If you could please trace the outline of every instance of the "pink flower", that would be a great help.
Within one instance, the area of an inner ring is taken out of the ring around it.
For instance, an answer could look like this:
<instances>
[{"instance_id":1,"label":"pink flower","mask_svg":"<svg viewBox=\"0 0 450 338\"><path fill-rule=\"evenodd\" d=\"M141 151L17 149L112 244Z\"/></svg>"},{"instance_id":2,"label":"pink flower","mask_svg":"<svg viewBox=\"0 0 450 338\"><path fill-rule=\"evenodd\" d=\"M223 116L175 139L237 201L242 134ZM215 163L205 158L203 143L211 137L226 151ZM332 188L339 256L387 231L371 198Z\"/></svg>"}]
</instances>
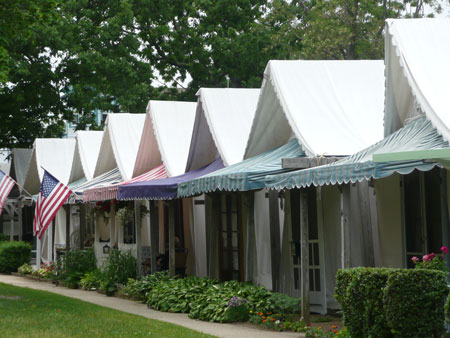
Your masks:
<instances>
[{"instance_id":1,"label":"pink flower","mask_svg":"<svg viewBox=\"0 0 450 338\"><path fill-rule=\"evenodd\" d=\"M416 263L419 261L419 258L415 256L411 258L411 262L412 260L415 264Z\"/></svg>"},{"instance_id":2,"label":"pink flower","mask_svg":"<svg viewBox=\"0 0 450 338\"><path fill-rule=\"evenodd\" d=\"M440 249L443 254L447 254L448 252L448 248L446 246L442 246L441 249Z\"/></svg>"},{"instance_id":3,"label":"pink flower","mask_svg":"<svg viewBox=\"0 0 450 338\"><path fill-rule=\"evenodd\" d=\"M430 256L428 255L424 255L423 257L423 261L429 261L430 260Z\"/></svg>"},{"instance_id":4,"label":"pink flower","mask_svg":"<svg viewBox=\"0 0 450 338\"><path fill-rule=\"evenodd\" d=\"M435 254L433 253L429 254L430 261L431 260L435 258Z\"/></svg>"}]
</instances>

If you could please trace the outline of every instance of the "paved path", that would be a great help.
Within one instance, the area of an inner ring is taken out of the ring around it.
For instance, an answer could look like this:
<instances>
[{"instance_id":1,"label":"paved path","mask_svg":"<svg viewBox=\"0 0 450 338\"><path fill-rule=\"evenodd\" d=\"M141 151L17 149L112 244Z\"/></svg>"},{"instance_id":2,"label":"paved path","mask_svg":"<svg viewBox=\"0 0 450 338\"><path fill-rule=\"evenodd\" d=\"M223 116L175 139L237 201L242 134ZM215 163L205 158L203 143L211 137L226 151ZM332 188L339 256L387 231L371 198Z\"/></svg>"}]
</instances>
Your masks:
<instances>
[{"instance_id":1,"label":"paved path","mask_svg":"<svg viewBox=\"0 0 450 338\"><path fill-rule=\"evenodd\" d=\"M77 299L110 308L141 316L148 318L175 324L201 332L219 337L230 338L248 338L252 337L263 338L273 338L304 337L302 333L282 332L276 332L258 329L250 324L244 324L240 323L230 324L213 323L190 319L186 314L168 313L148 309L146 305L134 301L113 297L108 297L96 292L92 292L76 289L70 289L58 286L45 282L40 282L21 277L8 275L0 275L0 282L16 286L46 291Z\"/></svg>"}]
</instances>

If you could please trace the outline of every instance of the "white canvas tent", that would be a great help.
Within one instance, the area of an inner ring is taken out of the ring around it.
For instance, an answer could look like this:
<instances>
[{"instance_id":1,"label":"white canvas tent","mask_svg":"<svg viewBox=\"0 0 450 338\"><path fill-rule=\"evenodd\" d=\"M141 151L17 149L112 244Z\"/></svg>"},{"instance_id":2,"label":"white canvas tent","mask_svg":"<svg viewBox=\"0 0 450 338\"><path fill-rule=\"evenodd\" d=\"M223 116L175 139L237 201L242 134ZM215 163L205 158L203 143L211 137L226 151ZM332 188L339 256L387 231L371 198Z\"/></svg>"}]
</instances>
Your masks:
<instances>
[{"instance_id":1,"label":"white canvas tent","mask_svg":"<svg viewBox=\"0 0 450 338\"><path fill-rule=\"evenodd\" d=\"M390 19L386 21L385 57L386 69L386 105L384 122L385 126L385 137L403 126L408 118L423 114L429 119L446 141L450 141L450 115L449 111L450 103L450 69L448 62L450 55L450 19L442 19L429 18L425 19L412 19L394 20Z\"/></svg>"},{"instance_id":2,"label":"white canvas tent","mask_svg":"<svg viewBox=\"0 0 450 338\"><path fill-rule=\"evenodd\" d=\"M308 156L325 155L349 155L370 145L382 138L382 113L384 109L384 68L383 61L306 61L298 60L296 61L269 61L264 74L264 79L253 125L246 149L245 158L252 157L286 143L291 137L296 137Z\"/></svg>"},{"instance_id":3,"label":"white canvas tent","mask_svg":"<svg viewBox=\"0 0 450 338\"><path fill-rule=\"evenodd\" d=\"M216 159L220 157L226 166L242 161L246 144L252 123L260 90L256 89L230 88L202 88L197 92L198 100L197 109L194 127L186 171L194 170L212 162Z\"/></svg>"},{"instance_id":4,"label":"white canvas tent","mask_svg":"<svg viewBox=\"0 0 450 338\"><path fill-rule=\"evenodd\" d=\"M327 155L344 156L364 148L381 139L383 134L384 88L384 61L299 61L270 61L266 68L260 96L245 154L245 159L253 157L276 147L287 143L290 139L296 138L308 157ZM275 195L272 200L264 199L265 191L256 191L255 196L255 225L257 266L255 279L264 285L295 296L300 296L300 284L295 281L295 275L299 270L299 262L294 264L291 244L298 230L292 228L299 224L293 220L295 213L301 206L291 204L290 194L280 198ZM315 254L321 263L310 267L317 274L311 282L315 288L311 293L311 306L314 311L324 313L329 308L335 308L337 304L334 299L334 278L336 270L340 265L339 250L335 240L340 224L340 193L336 187L328 187L315 193L309 192L311 206L309 211L316 221L318 237L310 241L310 245L319 247ZM347 197L354 202L365 201L365 212L370 214L370 206L372 202L360 197L369 189L366 183L363 187L354 187ZM363 255L360 243L365 234L356 230L352 235L355 251ZM281 252L270 254L267 249L273 241L278 241ZM280 238L270 238L277 232L272 230L274 222L280 224L274 228L279 230ZM369 222L365 226L370 228L375 220L369 216ZM360 219L360 214L350 216L356 221ZM271 261L278 258L281 254L281 259L277 262Z\"/></svg>"},{"instance_id":5,"label":"white canvas tent","mask_svg":"<svg viewBox=\"0 0 450 338\"><path fill-rule=\"evenodd\" d=\"M27 191L33 194L38 194L43 176L44 172L43 167L63 184L68 185L73 163L76 139L43 139L37 138L34 143L32 155L30 163L25 180L24 187ZM42 239L42 258L47 261L52 260L52 252L53 244L57 244L61 245L65 244L65 212L61 208L55 218L55 239L52 235L52 227L50 226ZM36 255L39 257L39 253Z\"/></svg>"},{"instance_id":6,"label":"white canvas tent","mask_svg":"<svg viewBox=\"0 0 450 338\"><path fill-rule=\"evenodd\" d=\"M192 102L162 101L150 100L147 106L147 111L145 123L140 143L133 175L135 177L145 173L163 163L168 177L180 175L185 172L186 164L193 128L195 116L196 103Z\"/></svg>"},{"instance_id":7,"label":"white canvas tent","mask_svg":"<svg viewBox=\"0 0 450 338\"><path fill-rule=\"evenodd\" d=\"M103 135L103 131L77 131L75 138L76 142L73 164L69 181L71 183L84 178L87 180L91 180L93 176L100 150Z\"/></svg>"},{"instance_id":8,"label":"white canvas tent","mask_svg":"<svg viewBox=\"0 0 450 338\"><path fill-rule=\"evenodd\" d=\"M102 139L99 156L95 168L93 177L100 175L118 167L124 180L128 180L132 178L135 163L145 119L145 114L116 113L114 114L108 114L105 124L105 128Z\"/></svg>"}]
</instances>

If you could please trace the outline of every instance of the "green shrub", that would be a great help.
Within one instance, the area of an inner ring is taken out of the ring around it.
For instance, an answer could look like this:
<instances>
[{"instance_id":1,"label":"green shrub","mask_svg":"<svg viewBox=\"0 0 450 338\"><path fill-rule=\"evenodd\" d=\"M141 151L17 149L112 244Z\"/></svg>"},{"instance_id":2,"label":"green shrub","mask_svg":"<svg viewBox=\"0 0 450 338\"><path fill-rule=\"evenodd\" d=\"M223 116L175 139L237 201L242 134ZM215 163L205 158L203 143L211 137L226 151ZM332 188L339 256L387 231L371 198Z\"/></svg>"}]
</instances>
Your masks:
<instances>
[{"instance_id":1,"label":"green shrub","mask_svg":"<svg viewBox=\"0 0 450 338\"><path fill-rule=\"evenodd\" d=\"M445 299L448 294L448 290L446 280L446 273L440 271L420 269L408 270L399 270L389 274L385 292L385 302L386 316L390 327L395 337L440 337L444 330L444 316L443 307Z\"/></svg>"},{"instance_id":2,"label":"green shrub","mask_svg":"<svg viewBox=\"0 0 450 338\"><path fill-rule=\"evenodd\" d=\"M235 281L229 281L227 282L214 284L204 291L200 296L195 299L191 305L191 310L188 317L208 321L222 322L226 321L225 313L227 309L227 305L231 298L235 296L246 299L248 309L254 311L262 311L266 312L273 311L273 306L270 301L271 292L262 287L256 286L250 283L242 283Z\"/></svg>"},{"instance_id":3,"label":"green shrub","mask_svg":"<svg viewBox=\"0 0 450 338\"><path fill-rule=\"evenodd\" d=\"M133 298L141 301L145 301L147 299L149 291L154 287L160 283L168 282L170 278L167 271L163 271L161 272L156 272L152 274L147 275L138 280L130 278L127 283L124 289L124 293L129 296Z\"/></svg>"},{"instance_id":4,"label":"green shrub","mask_svg":"<svg viewBox=\"0 0 450 338\"><path fill-rule=\"evenodd\" d=\"M355 269L338 270L336 282L336 298L341 304L344 315L344 323L352 337L439 337L443 329L443 313L442 309L445 297L448 292L445 279L446 273L435 270L412 269L408 270L402 269L353 268Z\"/></svg>"},{"instance_id":5,"label":"green shrub","mask_svg":"<svg viewBox=\"0 0 450 338\"><path fill-rule=\"evenodd\" d=\"M8 240L10 240L10 236L8 236L2 233L0 233L0 242L10 241Z\"/></svg>"},{"instance_id":6,"label":"green shrub","mask_svg":"<svg viewBox=\"0 0 450 338\"><path fill-rule=\"evenodd\" d=\"M100 285L100 289L106 292L107 295L112 295L117 289L118 284L123 285L127 284L129 278L135 279L137 274L136 269L136 258L132 255L130 251L123 251L112 249L110 253L103 265L102 270L102 279Z\"/></svg>"},{"instance_id":7,"label":"green shrub","mask_svg":"<svg viewBox=\"0 0 450 338\"><path fill-rule=\"evenodd\" d=\"M88 249L86 250L75 250L67 252L59 259L58 264L57 270L58 274L58 279L62 281L67 287L74 288L78 288L81 278L85 276L87 273L95 271L97 268L96 258L93 249Z\"/></svg>"},{"instance_id":8,"label":"green shrub","mask_svg":"<svg viewBox=\"0 0 450 338\"><path fill-rule=\"evenodd\" d=\"M341 304L344 315L344 322L351 332L352 336L359 337L390 337L390 330L387 325L386 316L383 303L383 288L385 287L390 269L354 268L355 269L338 270L336 281L336 298Z\"/></svg>"},{"instance_id":9,"label":"green shrub","mask_svg":"<svg viewBox=\"0 0 450 338\"><path fill-rule=\"evenodd\" d=\"M205 290L211 285L218 282L209 278L189 277L178 278L158 283L149 291L147 303L149 307L166 312L172 312L189 313L191 309L191 305L195 302L197 298L204 294Z\"/></svg>"},{"instance_id":10,"label":"green shrub","mask_svg":"<svg viewBox=\"0 0 450 338\"><path fill-rule=\"evenodd\" d=\"M80 286L85 290L94 290L99 288L102 279L102 275L101 271L97 269L91 272L89 272L84 276L81 278L80 282Z\"/></svg>"},{"instance_id":11,"label":"green shrub","mask_svg":"<svg viewBox=\"0 0 450 338\"><path fill-rule=\"evenodd\" d=\"M32 273L33 271L33 270L32 266L27 263L24 264L18 268L18 273L22 275L27 275Z\"/></svg>"},{"instance_id":12,"label":"green shrub","mask_svg":"<svg viewBox=\"0 0 450 338\"><path fill-rule=\"evenodd\" d=\"M299 313L301 310L301 300L298 298L291 297L287 295L280 293L272 292L269 297L269 301L272 307L272 312L277 313L284 314L288 314Z\"/></svg>"},{"instance_id":13,"label":"green shrub","mask_svg":"<svg viewBox=\"0 0 450 338\"><path fill-rule=\"evenodd\" d=\"M27 243L19 241L12 242L0 242L0 273L8 273L17 271L18 268L24 264L30 262L31 258L31 245Z\"/></svg>"}]
</instances>

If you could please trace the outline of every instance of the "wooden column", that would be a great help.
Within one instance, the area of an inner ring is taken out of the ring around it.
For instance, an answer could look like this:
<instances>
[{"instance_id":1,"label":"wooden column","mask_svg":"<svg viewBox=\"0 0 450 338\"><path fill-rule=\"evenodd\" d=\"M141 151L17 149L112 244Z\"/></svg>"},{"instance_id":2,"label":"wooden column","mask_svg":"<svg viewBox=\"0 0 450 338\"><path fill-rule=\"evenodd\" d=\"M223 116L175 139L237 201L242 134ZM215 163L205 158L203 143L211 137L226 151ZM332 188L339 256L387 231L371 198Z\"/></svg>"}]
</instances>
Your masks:
<instances>
[{"instance_id":1,"label":"wooden column","mask_svg":"<svg viewBox=\"0 0 450 338\"><path fill-rule=\"evenodd\" d=\"M309 245L308 222L308 195L306 189L300 189L300 224L301 246L301 312L302 316L306 323L310 323L310 301L309 278Z\"/></svg>"},{"instance_id":2,"label":"wooden column","mask_svg":"<svg viewBox=\"0 0 450 338\"><path fill-rule=\"evenodd\" d=\"M350 240L349 221L350 193L350 187L348 184L340 185L340 203L341 225L341 268L350 268Z\"/></svg>"},{"instance_id":3,"label":"wooden column","mask_svg":"<svg viewBox=\"0 0 450 338\"><path fill-rule=\"evenodd\" d=\"M55 259L55 240L56 224L56 220L55 222L56 215L55 217L52 221L52 225L51 242L51 260L54 261Z\"/></svg>"},{"instance_id":4,"label":"wooden column","mask_svg":"<svg viewBox=\"0 0 450 338\"><path fill-rule=\"evenodd\" d=\"M141 225L142 221L141 214L141 203L143 203L139 200L135 200L134 202L135 208L135 223L136 245L136 260L137 276L141 275L142 260L141 257L142 257L141 232L142 227Z\"/></svg>"},{"instance_id":5,"label":"wooden column","mask_svg":"<svg viewBox=\"0 0 450 338\"><path fill-rule=\"evenodd\" d=\"M41 245L41 241L37 235L36 237L36 264L37 268L40 268L41 260L41 253L42 249Z\"/></svg>"},{"instance_id":6,"label":"wooden column","mask_svg":"<svg viewBox=\"0 0 450 338\"><path fill-rule=\"evenodd\" d=\"M112 249L114 246L116 241L115 236L115 229L116 225L115 214L115 206L113 202L114 201L110 201L110 217L109 221L110 229L110 248ZM123 236L123 232L122 230L122 234Z\"/></svg>"},{"instance_id":7,"label":"wooden column","mask_svg":"<svg viewBox=\"0 0 450 338\"><path fill-rule=\"evenodd\" d=\"M273 291L279 291L280 287L279 282L280 275L281 255L280 231L279 214L279 205L278 190L269 190L268 194L269 198L268 202L269 204L270 233L270 240L272 279L272 287Z\"/></svg>"},{"instance_id":8,"label":"wooden column","mask_svg":"<svg viewBox=\"0 0 450 338\"><path fill-rule=\"evenodd\" d=\"M159 254L159 222L157 201L150 201L150 232L151 254L151 269L152 273L156 272L157 265L156 264L157 257Z\"/></svg>"},{"instance_id":9,"label":"wooden column","mask_svg":"<svg viewBox=\"0 0 450 338\"><path fill-rule=\"evenodd\" d=\"M242 220L242 224L245 225L246 223L247 233L246 267L245 271L246 271L245 281L252 281L257 271L257 261L256 238L255 228L254 211L254 192L252 191L242 192L242 210L241 214ZM239 204L239 198L238 201Z\"/></svg>"},{"instance_id":10,"label":"wooden column","mask_svg":"<svg viewBox=\"0 0 450 338\"><path fill-rule=\"evenodd\" d=\"M79 206L79 210L80 228L80 249L84 249L85 238L87 236L85 235L87 226L86 225L86 205L84 204L80 204Z\"/></svg>"},{"instance_id":11,"label":"wooden column","mask_svg":"<svg viewBox=\"0 0 450 338\"><path fill-rule=\"evenodd\" d=\"M66 218L66 251L70 251L70 231L71 213L71 205L69 204L65 206Z\"/></svg>"},{"instance_id":12,"label":"wooden column","mask_svg":"<svg viewBox=\"0 0 450 338\"><path fill-rule=\"evenodd\" d=\"M19 241L22 241L23 231L23 226L22 209L22 202L20 199L18 202L18 214L19 232Z\"/></svg>"},{"instance_id":13,"label":"wooden column","mask_svg":"<svg viewBox=\"0 0 450 338\"><path fill-rule=\"evenodd\" d=\"M168 212L169 214L169 276L171 277L175 276L175 213L174 200L170 200L169 202L168 200L169 208Z\"/></svg>"},{"instance_id":14,"label":"wooden column","mask_svg":"<svg viewBox=\"0 0 450 338\"><path fill-rule=\"evenodd\" d=\"M11 203L9 211L10 210L9 214L10 216L10 241L13 241L14 239L14 208L12 204Z\"/></svg>"}]
</instances>

